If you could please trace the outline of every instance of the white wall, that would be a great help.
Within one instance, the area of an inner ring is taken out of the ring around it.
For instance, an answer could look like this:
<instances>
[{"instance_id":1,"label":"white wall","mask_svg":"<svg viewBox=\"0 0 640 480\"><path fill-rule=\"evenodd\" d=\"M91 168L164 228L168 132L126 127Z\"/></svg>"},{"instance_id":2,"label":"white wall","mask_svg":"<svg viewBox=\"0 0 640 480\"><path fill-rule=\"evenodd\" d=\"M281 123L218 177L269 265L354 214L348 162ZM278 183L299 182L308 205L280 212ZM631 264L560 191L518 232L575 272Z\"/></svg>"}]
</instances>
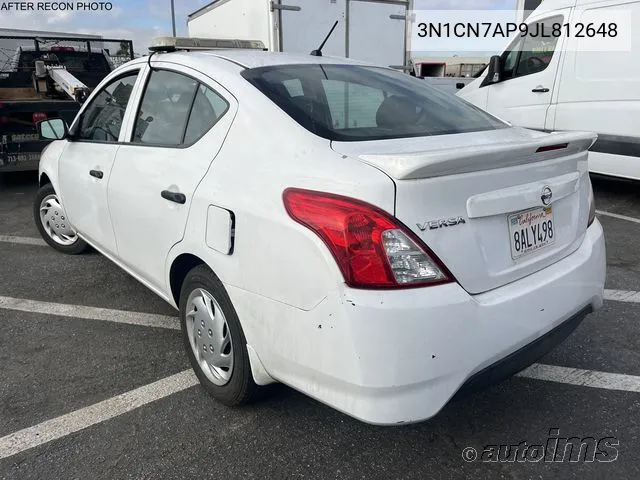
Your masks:
<instances>
[{"instance_id":1,"label":"white wall","mask_svg":"<svg viewBox=\"0 0 640 480\"><path fill-rule=\"evenodd\" d=\"M270 43L269 0L223 0L218 6L192 19L188 19L188 33L190 37L229 39L245 39L260 40L269 48Z\"/></svg>"}]
</instances>

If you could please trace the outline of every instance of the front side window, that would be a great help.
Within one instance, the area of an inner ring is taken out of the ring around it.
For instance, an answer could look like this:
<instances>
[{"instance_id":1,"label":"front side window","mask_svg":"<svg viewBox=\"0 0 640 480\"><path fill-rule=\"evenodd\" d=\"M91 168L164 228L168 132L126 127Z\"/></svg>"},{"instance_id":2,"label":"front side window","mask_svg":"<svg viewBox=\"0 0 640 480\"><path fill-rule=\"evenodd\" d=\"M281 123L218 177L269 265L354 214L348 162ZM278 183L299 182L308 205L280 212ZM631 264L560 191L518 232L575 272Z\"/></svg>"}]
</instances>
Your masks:
<instances>
[{"instance_id":1,"label":"front side window","mask_svg":"<svg viewBox=\"0 0 640 480\"><path fill-rule=\"evenodd\" d=\"M503 79L512 78L514 75L516 69L518 58L520 54L520 47L523 39L519 38L512 47L503 54L502 59Z\"/></svg>"},{"instance_id":2,"label":"front side window","mask_svg":"<svg viewBox=\"0 0 640 480\"><path fill-rule=\"evenodd\" d=\"M78 139L83 140L106 142L117 142L119 137L127 105L139 72L135 71L120 77L108 84L91 102L84 111L80 120Z\"/></svg>"},{"instance_id":3,"label":"front side window","mask_svg":"<svg viewBox=\"0 0 640 480\"><path fill-rule=\"evenodd\" d=\"M506 124L460 98L436 89L420 79L390 69L351 65L303 64L262 67L244 70L242 74L245 78L301 125L317 135L331 140L344 141L356 141L437 135L506 128ZM291 95L290 85L299 83L301 88L297 89L298 95Z\"/></svg>"},{"instance_id":4,"label":"front side window","mask_svg":"<svg viewBox=\"0 0 640 480\"><path fill-rule=\"evenodd\" d=\"M524 76L540 72L546 69L553 57L559 36L554 36L554 25L561 25L563 21L563 16L557 16L529 24L528 36L518 38L502 56L503 64L503 78L505 79ZM557 33L562 30L556 30Z\"/></svg>"}]
</instances>

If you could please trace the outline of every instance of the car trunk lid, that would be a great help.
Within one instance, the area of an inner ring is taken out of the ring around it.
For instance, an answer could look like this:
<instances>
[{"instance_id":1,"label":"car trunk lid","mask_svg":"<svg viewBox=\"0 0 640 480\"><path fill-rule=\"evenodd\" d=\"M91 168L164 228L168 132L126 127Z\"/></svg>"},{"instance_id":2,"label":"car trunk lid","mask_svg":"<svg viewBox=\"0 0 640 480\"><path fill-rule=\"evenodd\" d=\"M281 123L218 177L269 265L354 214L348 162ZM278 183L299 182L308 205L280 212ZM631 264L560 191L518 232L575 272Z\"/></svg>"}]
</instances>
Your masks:
<instances>
[{"instance_id":1,"label":"car trunk lid","mask_svg":"<svg viewBox=\"0 0 640 480\"><path fill-rule=\"evenodd\" d=\"M474 295L514 281L547 267L575 251L582 241L587 227L590 185L588 176L587 151L596 139L596 134L577 132L547 134L518 128L507 128L497 130L440 136L359 142L332 142L333 149L345 155L354 157L384 172L394 180L396 187L395 216L423 240L449 269L461 286Z\"/></svg>"}]
</instances>

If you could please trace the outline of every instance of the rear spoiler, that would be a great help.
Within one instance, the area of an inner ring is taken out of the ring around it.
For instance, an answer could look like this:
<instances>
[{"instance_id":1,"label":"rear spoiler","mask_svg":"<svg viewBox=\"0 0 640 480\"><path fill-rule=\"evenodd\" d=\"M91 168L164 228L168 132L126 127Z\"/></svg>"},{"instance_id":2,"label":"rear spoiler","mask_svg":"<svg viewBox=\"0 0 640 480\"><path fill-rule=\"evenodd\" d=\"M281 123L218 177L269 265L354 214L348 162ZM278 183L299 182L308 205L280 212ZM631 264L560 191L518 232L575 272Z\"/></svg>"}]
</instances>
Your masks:
<instances>
[{"instance_id":1,"label":"rear spoiler","mask_svg":"<svg viewBox=\"0 0 640 480\"><path fill-rule=\"evenodd\" d=\"M459 148L434 149L414 153L397 155L377 154L365 154L358 156L361 160L385 171L393 177L401 180L436 177L502 168L549 160L585 152L596 142L597 134L589 132L555 132L532 139L510 140L509 142Z\"/></svg>"}]
</instances>

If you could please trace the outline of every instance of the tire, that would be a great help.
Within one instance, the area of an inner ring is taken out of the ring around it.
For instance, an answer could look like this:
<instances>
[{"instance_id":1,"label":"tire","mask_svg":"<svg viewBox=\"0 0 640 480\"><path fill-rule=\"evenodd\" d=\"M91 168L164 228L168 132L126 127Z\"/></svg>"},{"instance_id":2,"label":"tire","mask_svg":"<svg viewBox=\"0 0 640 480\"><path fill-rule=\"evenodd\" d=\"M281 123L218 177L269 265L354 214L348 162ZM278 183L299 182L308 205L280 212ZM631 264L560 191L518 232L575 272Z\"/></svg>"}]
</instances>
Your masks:
<instances>
[{"instance_id":1,"label":"tire","mask_svg":"<svg viewBox=\"0 0 640 480\"><path fill-rule=\"evenodd\" d=\"M180 310L180 321L184 343L190 363L204 389L217 401L228 406L238 406L251 402L258 390L252 375L245 337L236 312L224 287L215 274L206 265L200 265L191 270L187 275L181 289L179 304Z\"/></svg>"},{"instance_id":2,"label":"tire","mask_svg":"<svg viewBox=\"0 0 640 480\"><path fill-rule=\"evenodd\" d=\"M59 252L67 254L80 254L86 252L90 248L88 244L76 235L75 232L68 223L64 209L52 185L47 183L38 190L34 203L34 219L37 227L40 234L47 244Z\"/></svg>"}]
</instances>

